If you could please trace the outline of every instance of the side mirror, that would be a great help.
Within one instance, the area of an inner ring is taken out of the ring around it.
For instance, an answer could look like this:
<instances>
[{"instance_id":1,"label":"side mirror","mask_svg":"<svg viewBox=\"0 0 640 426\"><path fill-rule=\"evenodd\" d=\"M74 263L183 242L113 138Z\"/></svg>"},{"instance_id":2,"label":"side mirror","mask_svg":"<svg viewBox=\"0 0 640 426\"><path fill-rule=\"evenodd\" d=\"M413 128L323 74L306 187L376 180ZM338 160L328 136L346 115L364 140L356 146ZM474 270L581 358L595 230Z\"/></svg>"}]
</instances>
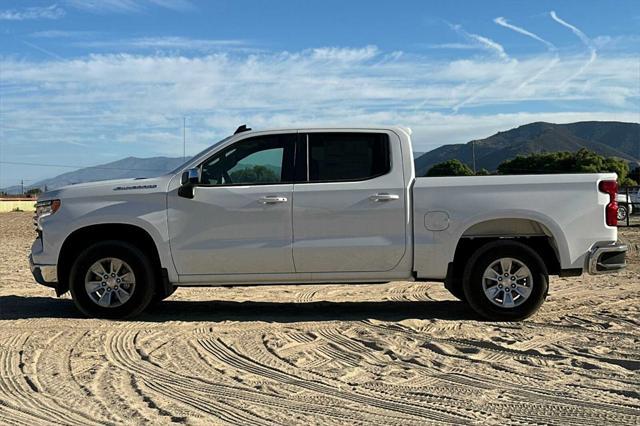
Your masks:
<instances>
[{"instance_id":1,"label":"side mirror","mask_svg":"<svg viewBox=\"0 0 640 426\"><path fill-rule=\"evenodd\" d=\"M195 196L193 190L195 185L199 184L199 171L197 168L193 168L186 171L184 171L181 177L181 186L178 191L178 195L182 197L191 199Z\"/></svg>"},{"instance_id":2,"label":"side mirror","mask_svg":"<svg viewBox=\"0 0 640 426\"><path fill-rule=\"evenodd\" d=\"M199 183L199 170L196 168L191 168L190 170L184 171L181 177L181 185L195 185Z\"/></svg>"}]
</instances>

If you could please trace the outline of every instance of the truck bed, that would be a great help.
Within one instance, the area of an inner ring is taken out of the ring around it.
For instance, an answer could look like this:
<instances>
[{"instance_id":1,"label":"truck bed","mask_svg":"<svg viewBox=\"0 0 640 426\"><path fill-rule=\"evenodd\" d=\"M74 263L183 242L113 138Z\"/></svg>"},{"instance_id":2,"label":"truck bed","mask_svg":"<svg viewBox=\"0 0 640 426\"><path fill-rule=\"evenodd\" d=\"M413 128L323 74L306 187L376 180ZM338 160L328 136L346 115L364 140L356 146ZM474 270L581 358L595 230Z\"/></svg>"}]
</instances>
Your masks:
<instances>
[{"instance_id":1,"label":"truck bed","mask_svg":"<svg viewBox=\"0 0 640 426\"><path fill-rule=\"evenodd\" d=\"M415 179L413 188L414 234L414 263L419 278L443 279L446 275L448 265L453 257L460 238L492 237L505 234L508 229L511 235L526 237L548 236L558 254L562 269L581 269L585 267L586 256L595 242L607 244L615 242L617 238L617 229L605 224L605 207L609 201L609 196L598 191L598 183L603 180L615 180L616 174L597 174L490 176L452 177L428 177Z\"/></svg>"}]
</instances>

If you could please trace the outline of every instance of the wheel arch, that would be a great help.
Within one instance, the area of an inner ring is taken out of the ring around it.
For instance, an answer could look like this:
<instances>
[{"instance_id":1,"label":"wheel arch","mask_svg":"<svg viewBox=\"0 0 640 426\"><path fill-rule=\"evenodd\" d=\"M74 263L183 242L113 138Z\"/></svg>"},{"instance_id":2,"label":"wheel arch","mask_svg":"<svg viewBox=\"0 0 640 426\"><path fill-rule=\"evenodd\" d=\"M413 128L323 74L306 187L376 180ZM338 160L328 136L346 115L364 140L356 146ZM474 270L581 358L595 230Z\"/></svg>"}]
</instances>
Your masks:
<instances>
[{"instance_id":1,"label":"wheel arch","mask_svg":"<svg viewBox=\"0 0 640 426\"><path fill-rule=\"evenodd\" d=\"M478 220L466 225L458 238L452 261L449 266L445 283L446 287L450 289L457 288L461 285L466 262L470 259L473 254L483 246L491 242L504 239L514 240L524 244L536 252L542 259L549 274L558 276L562 270L562 257L568 253L567 243L563 233L555 223L525 216L511 216L508 217L487 218L483 220Z\"/></svg>"},{"instance_id":2,"label":"wheel arch","mask_svg":"<svg viewBox=\"0 0 640 426\"><path fill-rule=\"evenodd\" d=\"M162 269L162 264L157 245L150 233L142 227L135 225L123 223L101 223L78 228L68 235L64 241L59 252L57 270L59 284L57 290L59 294L65 293L69 287L69 275L74 261L78 254L85 248L98 241L111 240L123 241L132 244L148 255L154 268L160 273Z\"/></svg>"}]
</instances>

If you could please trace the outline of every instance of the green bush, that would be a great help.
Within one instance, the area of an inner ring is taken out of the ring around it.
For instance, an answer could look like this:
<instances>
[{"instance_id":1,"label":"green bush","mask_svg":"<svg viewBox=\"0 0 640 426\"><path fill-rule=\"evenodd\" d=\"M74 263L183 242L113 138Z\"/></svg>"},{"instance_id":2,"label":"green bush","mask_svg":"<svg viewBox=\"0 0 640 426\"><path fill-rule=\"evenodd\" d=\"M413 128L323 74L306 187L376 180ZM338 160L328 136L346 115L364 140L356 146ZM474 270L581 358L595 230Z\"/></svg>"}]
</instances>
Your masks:
<instances>
[{"instance_id":1,"label":"green bush","mask_svg":"<svg viewBox=\"0 0 640 426\"><path fill-rule=\"evenodd\" d=\"M474 175L473 171L466 165L460 161L456 159L452 159L441 163L436 164L430 168L426 174L426 176L430 177L443 176L470 176Z\"/></svg>"},{"instance_id":2,"label":"green bush","mask_svg":"<svg viewBox=\"0 0 640 426\"><path fill-rule=\"evenodd\" d=\"M532 174L577 173L592 173L615 172L618 176L618 181L621 186L627 184L636 184L633 180L628 177L629 173L629 168L628 163L624 160L612 157L605 157L583 148L576 152L567 152L535 153L524 156L520 155L513 159L505 161L498 166L498 173L505 175Z\"/></svg>"}]
</instances>

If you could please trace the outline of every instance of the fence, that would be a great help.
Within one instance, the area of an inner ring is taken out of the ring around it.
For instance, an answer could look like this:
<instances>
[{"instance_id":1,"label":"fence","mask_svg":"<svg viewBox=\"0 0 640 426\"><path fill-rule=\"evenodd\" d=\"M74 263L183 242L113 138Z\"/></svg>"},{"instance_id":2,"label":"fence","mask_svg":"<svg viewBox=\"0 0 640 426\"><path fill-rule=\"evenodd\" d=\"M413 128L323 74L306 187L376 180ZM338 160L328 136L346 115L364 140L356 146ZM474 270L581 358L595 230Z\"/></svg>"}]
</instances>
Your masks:
<instances>
[{"instance_id":1,"label":"fence","mask_svg":"<svg viewBox=\"0 0 640 426\"><path fill-rule=\"evenodd\" d=\"M626 217L622 221L622 225L619 221L619 225L631 226L631 216L640 214L640 186L628 186L620 188L619 194L626 196L627 203L619 202L619 206L622 205L627 209Z\"/></svg>"}]
</instances>

